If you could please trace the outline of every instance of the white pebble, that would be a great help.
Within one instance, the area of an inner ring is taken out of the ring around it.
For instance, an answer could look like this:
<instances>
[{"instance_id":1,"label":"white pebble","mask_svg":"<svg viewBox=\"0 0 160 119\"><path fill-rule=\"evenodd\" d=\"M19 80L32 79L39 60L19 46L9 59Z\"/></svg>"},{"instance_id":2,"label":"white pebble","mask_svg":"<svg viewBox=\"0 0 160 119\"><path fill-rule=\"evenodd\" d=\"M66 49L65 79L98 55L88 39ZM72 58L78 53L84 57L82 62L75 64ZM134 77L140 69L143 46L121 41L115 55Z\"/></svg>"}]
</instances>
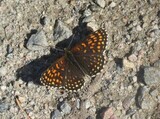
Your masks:
<instances>
[{"instance_id":1,"label":"white pebble","mask_svg":"<svg viewBox=\"0 0 160 119\"><path fill-rule=\"evenodd\" d=\"M1 86L1 90L4 91L8 88L5 86Z\"/></svg>"},{"instance_id":2,"label":"white pebble","mask_svg":"<svg viewBox=\"0 0 160 119\"><path fill-rule=\"evenodd\" d=\"M6 67L1 67L0 70L0 76L5 76L7 74L7 70Z\"/></svg>"},{"instance_id":3,"label":"white pebble","mask_svg":"<svg viewBox=\"0 0 160 119\"><path fill-rule=\"evenodd\" d=\"M109 6L112 8L116 6L116 3L115 2L111 2L111 4Z\"/></svg>"}]
</instances>

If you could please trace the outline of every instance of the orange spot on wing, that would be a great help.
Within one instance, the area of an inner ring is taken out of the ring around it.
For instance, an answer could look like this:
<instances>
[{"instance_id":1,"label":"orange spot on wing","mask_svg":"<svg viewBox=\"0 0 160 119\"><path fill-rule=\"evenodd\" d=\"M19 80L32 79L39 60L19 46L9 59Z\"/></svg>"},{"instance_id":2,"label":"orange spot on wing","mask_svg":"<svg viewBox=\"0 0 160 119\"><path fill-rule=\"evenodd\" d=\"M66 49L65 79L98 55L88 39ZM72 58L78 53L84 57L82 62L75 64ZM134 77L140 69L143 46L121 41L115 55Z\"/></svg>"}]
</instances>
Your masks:
<instances>
[{"instance_id":1,"label":"orange spot on wing","mask_svg":"<svg viewBox=\"0 0 160 119\"><path fill-rule=\"evenodd\" d=\"M60 74L58 71L58 76L59 78Z\"/></svg>"},{"instance_id":2,"label":"orange spot on wing","mask_svg":"<svg viewBox=\"0 0 160 119\"><path fill-rule=\"evenodd\" d=\"M97 49L100 49L100 46L97 46Z\"/></svg>"},{"instance_id":3,"label":"orange spot on wing","mask_svg":"<svg viewBox=\"0 0 160 119\"><path fill-rule=\"evenodd\" d=\"M100 41L102 41L101 37L99 40Z\"/></svg>"},{"instance_id":4,"label":"orange spot on wing","mask_svg":"<svg viewBox=\"0 0 160 119\"><path fill-rule=\"evenodd\" d=\"M86 44L84 43L80 44L84 47L86 47Z\"/></svg>"},{"instance_id":5,"label":"orange spot on wing","mask_svg":"<svg viewBox=\"0 0 160 119\"><path fill-rule=\"evenodd\" d=\"M92 40L88 41L88 44L91 44L92 42Z\"/></svg>"},{"instance_id":6,"label":"orange spot on wing","mask_svg":"<svg viewBox=\"0 0 160 119\"><path fill-rule=\"evenodd\" d=\"M57 72L55 71L57 70L53 70L53 73Z\"/></svg>"},{"instance_id":7,"label":"orange spot on wing","mask_svg":"<svg viewBox=\"0 0 160 119\"><path fill-rule=\"evenodd\" d=\"M93 46L96 44L94 43L90 44Z\"/></svg>"},{"instance_id":8,"label":"orange spot on wing","mask_svg":"<svg viewBox=\"0 0 160 119\"><path fill-rule=\"evenodd\" d=\"M85 53L88 51L86 50L82 51Z\"/></svg>"},{"instance_id":9,"label":"orange spot on wing","mask_svg":"<svg viewBox=\"0 0 160 119\"><path fill-rule=\"evenodd\" d=\"M56 63L56 68L59 69L60 69L59 65L57 64Z\"/></svg>"},{"instance_id":10,"label":"orange spot on wing","mask_svg":"<svg viewBox=\"0 0 160 119\"><path fill-rule=\"evenodd\" d=\"M102 39L102 35L100 35L99 38Z\"/></svg>"},{"instance_id":11,"label":"orange spot on wing","mask_svg":"<svg viewBox=\"0 0 160 119\"><path fill-rule=\"evenodd\" d=\"M90 38L94 38L95 36L94 35L90 35Z\"/></svg>"},{"instance_id":12,"label":"orange spot on wing","mask_svg":"<svg viewBox=\"0 0 160 119\"><path fill-rule=\"evenodd\" d=\"M79 47L75 48L79 51L80 51L80 48Z\"/></svg>"}]
</instances>

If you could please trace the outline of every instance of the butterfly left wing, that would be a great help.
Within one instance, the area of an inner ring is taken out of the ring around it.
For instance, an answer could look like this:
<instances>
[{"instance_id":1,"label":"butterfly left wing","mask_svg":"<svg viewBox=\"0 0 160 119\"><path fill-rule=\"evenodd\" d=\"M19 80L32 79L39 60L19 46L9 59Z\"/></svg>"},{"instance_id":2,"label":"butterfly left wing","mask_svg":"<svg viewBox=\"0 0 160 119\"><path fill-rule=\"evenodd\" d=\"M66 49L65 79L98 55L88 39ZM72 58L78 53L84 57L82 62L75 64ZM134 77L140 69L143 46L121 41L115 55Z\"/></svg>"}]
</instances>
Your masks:
<instances>
[{"instance_id":1,"label":"butterfly left wing","mask_svg":"<svg viewBox=\"0 0 160 119\"><path fill-rule=\"evenodd\" d=\"M56 87L63 87L63 83L65 79L65 66L67 65L65 61L65 57L64 56L54 62L42 75L40 79L41 83L46 86L50 86L51 88L51 86Z\"/></svg>"},{"instance_id":2,"label":"butterfly left wing","mask_svg":"<svg viewBox=\"0 0 160 119\"><path fill-rule=\"evenodd\" d=\"M84 84L84 78L83 80L84 74L84 73L75 66L72 62L67 59L67 57L63 56L62 57L54 62L42 75L40 79L41 83L46 86L53 87L63 88L71 91L76 91L81 88Z\"/></svg>"}]
</instances>

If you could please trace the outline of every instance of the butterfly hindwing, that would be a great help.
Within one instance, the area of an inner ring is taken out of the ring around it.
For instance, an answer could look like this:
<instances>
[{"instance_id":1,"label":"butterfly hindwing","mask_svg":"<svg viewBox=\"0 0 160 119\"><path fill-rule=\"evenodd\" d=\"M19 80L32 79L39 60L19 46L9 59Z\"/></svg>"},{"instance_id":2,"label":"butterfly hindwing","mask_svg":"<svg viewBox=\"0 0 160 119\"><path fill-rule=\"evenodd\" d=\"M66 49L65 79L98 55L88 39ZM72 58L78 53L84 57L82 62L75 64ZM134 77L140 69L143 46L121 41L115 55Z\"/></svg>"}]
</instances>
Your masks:
<instances>
[{"instance_id":1,"label":"butterfly hindwing","mask_svg":"<svg viewBox=\"0 0 160 119\"><path fill-rule=\"evenodd\" d=\"M62 87L63 85L63 83L65 79L65 66L67 65L65 60L64 56L62 57L53 63L42 75L40 81L41 79L42 84L46 85L47 86Z\"/></svg>"},{"instance_id":2,"label":"butterfly hindwing","mask_svg":"<svg viewBox=\"0 0 160 119\"><path fill-rule=\"evenodd\" d=\"M46 85L47 86L51 86L55 87L64 88L68 90L72 90L75 91L79 89L83 86L84 82L83 76L84 78L84 73L75 66L72 62L67 59L67 57L63 57L65 56L62 57L53 63L42 75L40 81L41 79L42 84Z\"/></svg>"}]
</instances>

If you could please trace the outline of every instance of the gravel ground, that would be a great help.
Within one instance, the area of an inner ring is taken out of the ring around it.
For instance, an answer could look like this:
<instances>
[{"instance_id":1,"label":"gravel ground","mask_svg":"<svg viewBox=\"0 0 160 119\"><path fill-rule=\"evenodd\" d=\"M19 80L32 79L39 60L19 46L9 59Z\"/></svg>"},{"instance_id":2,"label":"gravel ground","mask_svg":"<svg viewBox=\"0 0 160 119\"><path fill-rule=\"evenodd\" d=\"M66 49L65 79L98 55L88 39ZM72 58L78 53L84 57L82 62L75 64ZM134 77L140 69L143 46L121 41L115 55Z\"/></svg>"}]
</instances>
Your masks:
<instances>
[{"instance_id":1,"label":"gravel ground","mask_svg":"<svg viewBox=\"0 0 160 119\"><path fill-rule=\"evenodd\" d=\"M146 0L142 1L134 0L127 1L117 0L112 1L98 0L90 0L86 2L85 0L68 0L65 2L62 0L50 0L46 1L34 0L1 0L0 3L0 84L0 119L28 119L26 118L36 119L94 119L160 119L160 0ZM105 65L104 71L80 91L77 93L71 93L63 92L54 88L52 89L48 89L40 84L39 79L42 72L57 58L60 53L55 50L55 46L59 47L64 46L68 43L62 41L71 37L75 40L75 41L86 37L87 33L85 32L87 28L91 28L95 30L102 28L106 29L109 36L107 46L107 62Z\"/></svg>"}]
</instances>

